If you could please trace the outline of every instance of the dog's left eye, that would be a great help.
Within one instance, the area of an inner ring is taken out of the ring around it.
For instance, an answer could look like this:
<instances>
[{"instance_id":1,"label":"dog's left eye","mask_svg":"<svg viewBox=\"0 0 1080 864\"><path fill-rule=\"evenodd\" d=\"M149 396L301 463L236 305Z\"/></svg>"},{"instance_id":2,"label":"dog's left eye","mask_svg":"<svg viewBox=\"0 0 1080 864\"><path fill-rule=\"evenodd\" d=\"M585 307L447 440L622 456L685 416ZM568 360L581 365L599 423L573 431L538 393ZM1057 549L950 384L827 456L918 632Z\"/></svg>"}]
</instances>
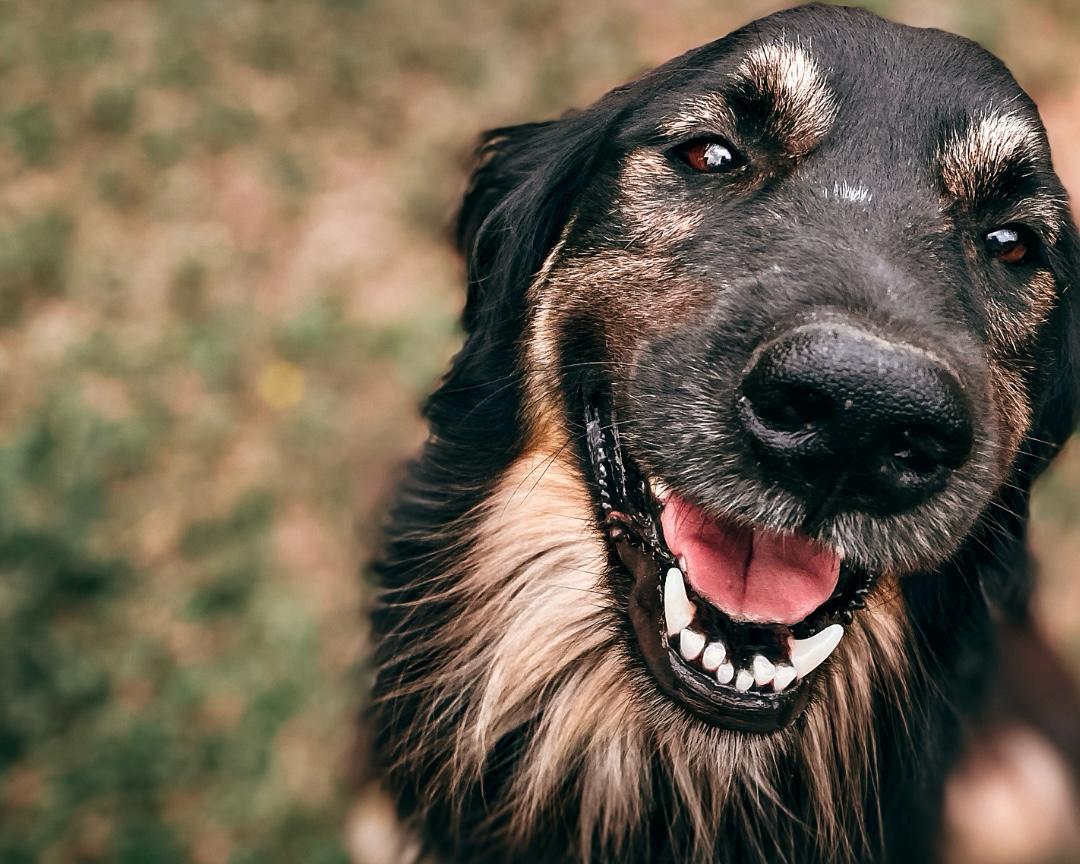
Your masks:
<instances>
[{"instance_id":1,"label":"dog's left eye","mask_svg":"<svg viewBox=\"0 0 1080 864\"><path fill-rule=\"evenodd\" d=\"M713 174L729 172L743 165L742 158L732 145L721 138L715 137L702 137L680 145L675 152L689 167L698 172Z\"/></svg>"},{"instance_id":2,"label":"dog's left eye","mask_svg":"<svg viewBox=\"0 0 1080 864\"><path fill-rule=\"evenodd\" d=\"M1038 239L1031 230L1021 225L1006 225L990 231L985 237L986 248L992 256L1003 263L1010 265L1017 265L1027 263L1034 255L1038 247Z\"/></svg>"}]
</instances>

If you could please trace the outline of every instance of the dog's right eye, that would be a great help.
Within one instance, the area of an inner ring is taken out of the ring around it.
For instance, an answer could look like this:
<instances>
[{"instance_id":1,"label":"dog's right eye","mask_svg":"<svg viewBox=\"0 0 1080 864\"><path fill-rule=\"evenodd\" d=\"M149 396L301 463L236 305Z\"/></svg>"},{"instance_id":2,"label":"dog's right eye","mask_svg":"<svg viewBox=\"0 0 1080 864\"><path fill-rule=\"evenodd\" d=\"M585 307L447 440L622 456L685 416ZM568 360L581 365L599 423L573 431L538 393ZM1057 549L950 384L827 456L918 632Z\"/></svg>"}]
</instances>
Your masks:
<instances>
[{"instance_id":1,"label":"dog's right eye","mask_svg":"<svg viewBox=\"0 0 1080 864\"><path fill-rule=\"evenodd\" d=\"M731 144L719 137L702 137L687 142L676 148L676 153L682 161L696 172L714 174L729 172L743 165L743 159Z\"/></svg>"},{"instance_id":2,"label":"dog's right eye","mask_svg":"<svg viewBox=\"0 0 1080 864\"><path fill-rule=\"evenodd\" d=\"M1009 224L986 233L984 241L987 249L993 257L1005 264L1014 266L1027 263L1033 258L1038 246L1038 238L1030 229L1025 226L1017 224Z\"/></svg>"}]
</instances>

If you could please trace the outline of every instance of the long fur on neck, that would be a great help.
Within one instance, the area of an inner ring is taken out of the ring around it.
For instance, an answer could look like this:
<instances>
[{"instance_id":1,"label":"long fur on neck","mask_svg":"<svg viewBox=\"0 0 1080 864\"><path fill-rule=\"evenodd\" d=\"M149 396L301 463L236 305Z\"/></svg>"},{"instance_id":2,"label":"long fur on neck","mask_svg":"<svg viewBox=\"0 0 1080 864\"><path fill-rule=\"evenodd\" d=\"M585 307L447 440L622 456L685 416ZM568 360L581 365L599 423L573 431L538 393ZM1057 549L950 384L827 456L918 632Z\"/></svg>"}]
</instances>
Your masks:
<instances>
[{"instance_id":1,"label":"long fur on neck","mask_svg":"<svg viewBox=\"0 0 1080 864\"><path fill-rule=\"evenodd\" d=\"M768 736L749 736L709 727L663 697L628 651L626 616L606 587L607 555L582 477L566 456L544 452L524 455L511 464L481 503L466 512L455 526L461 553L451 569L425 572L423 560L413 562L425 596L385 594L384 603L398 613L396 629L381 638L395 646L379 673L397 682L378 693L382 711L409 704L415 713L400 720L384 754L392 773L424 776L415 801L417 819L450 819L467 830L449 842L452 849L518 852L552 848L552 860L652 860L642 851L653 846L670 849L671 860L856 862L880 859L880 757L876 744L884 720L904 750L917 747L911 735L910 676L902 600L887 584L849 630L830 667L820 675L812 705L793 727Z\"/></svg>"}]
</instances>

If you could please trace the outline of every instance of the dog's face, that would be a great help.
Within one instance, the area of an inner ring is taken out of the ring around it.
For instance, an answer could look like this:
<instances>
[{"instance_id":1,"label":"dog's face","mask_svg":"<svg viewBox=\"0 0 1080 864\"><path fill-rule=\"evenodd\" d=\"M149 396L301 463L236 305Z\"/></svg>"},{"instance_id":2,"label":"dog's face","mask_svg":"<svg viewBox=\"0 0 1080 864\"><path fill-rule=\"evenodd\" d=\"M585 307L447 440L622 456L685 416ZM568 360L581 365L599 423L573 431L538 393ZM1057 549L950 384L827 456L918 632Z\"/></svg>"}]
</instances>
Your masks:
<instances>
[{"instance_id":1,"label":"dog's face","mask_svg":"<svg viewBox=\"0 0 1080 864\"><path fill-rule=\"evenodd\" d=\"M835 649L854 613L911 574L930 571L955 554L1006 481L1031 424L1039 370L1052 365L1053 351L1040 337L1070 275L1061 247L1070 219L1036 109L999 63L975 45L942 33L895 27L862 41L858 30L838 34L806 15L780 17L695 57L690 67L625 92L541 275L530 288L524 360L534 421L587 428L578 451L616 563L613 588L626 604L639 652L663 690L711 724L764 731L789 723L805 704L813 671ZM551 380L559 380L559 405L552 407Z\"/></svg>"},{"instance_id":2,"label":"dog's face","mask_svg":"<svg viewBox=\"0 0 1080 864\"><path fill-rule=\"evenodd\" d=\"M998 61L966 39L899 26L861 11L815 5L778 14L677 59L562 120L498 130L488 136L462 210L458 237L470 271L465 345L427 410L433 434L402 495L382 570L389 592L376 618L380 748L400 791L457 852L496 857L507 849L606 849L610 860L654 844L673 860L725 856L741 861L799 847L805 860L853 860L888 828L868 818L886 743L930 764L942 738L918 735L949 710L946 680L960 641L985 638L986 598L1006 600L1025 572L1023 536L1029 485L1073 427L1077 382L1076 236L1035 107Z\"/></svg>"}]
</instances>

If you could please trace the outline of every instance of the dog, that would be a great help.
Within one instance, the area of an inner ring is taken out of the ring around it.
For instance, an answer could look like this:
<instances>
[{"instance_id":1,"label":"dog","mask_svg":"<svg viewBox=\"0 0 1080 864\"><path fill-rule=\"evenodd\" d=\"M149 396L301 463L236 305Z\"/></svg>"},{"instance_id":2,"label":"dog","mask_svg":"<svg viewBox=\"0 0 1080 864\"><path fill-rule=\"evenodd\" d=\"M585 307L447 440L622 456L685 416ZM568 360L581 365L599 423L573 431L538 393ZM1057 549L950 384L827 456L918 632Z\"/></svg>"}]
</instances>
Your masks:
<instances>
[{"instance_id":1,"label":"dog","mask_svg":"<svg viewBox=\"0 0 1080 864\"><path fill-rule=\"evenodd\" d=\"M496 129L483 137L456 231L468 273L463 346L424 411L431 435L398 491L377 573L382 589L373 617L374 686L369 715L374 760L423 862L931 862L949 853L950 795L977 743L1021 718L1065 778L1080 762L1077 700L1029 617L1033 570L1024 544L1030 487L1076 424L1080 390L1079 240L1036 107L1000 61L972 42L941 31L904 27L858 9L813 5L777 13L675 59L559 120Z\"/></svg>"}]
</instances>

